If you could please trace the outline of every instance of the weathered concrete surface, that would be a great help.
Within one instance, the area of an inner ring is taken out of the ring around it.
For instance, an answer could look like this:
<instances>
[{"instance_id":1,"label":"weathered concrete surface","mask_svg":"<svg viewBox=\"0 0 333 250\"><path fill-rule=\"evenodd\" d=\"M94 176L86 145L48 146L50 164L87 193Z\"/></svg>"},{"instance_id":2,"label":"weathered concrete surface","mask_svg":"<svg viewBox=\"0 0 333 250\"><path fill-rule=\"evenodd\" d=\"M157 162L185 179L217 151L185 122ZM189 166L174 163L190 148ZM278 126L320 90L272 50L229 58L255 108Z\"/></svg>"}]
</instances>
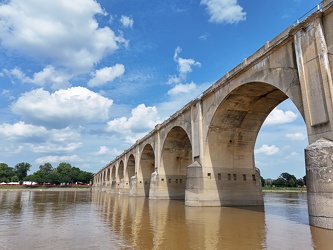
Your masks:
<instances>
[{"instance_id":1,"label":"weathered concrete surface","mask_svg":"<svg viewBox=\"0 0 333 250\"><path fill-rule=\"evenodd\" d=\"M333 0L323 0L321 9L316 11L296 25L291 26L261 48L216 82L199 97L186 105L144 137L98 172L94 179L94 189L136 196L146 196L150 199L184 199L187 206L237 206L262 205L263 201L259 171L255 167L254 149L257 136L263 123L271 111L280 103L288 98L293 102L304 119L310 145L323 138L333 142L333 83L332 79L333 63ZM310 224L317 226L333 229L332 209L333 205L331 187L314 173L308 170ZM314 155L306 160L318 162ZM329 208L325 210L320 202Z\"/></svg>"},{"instance_id":2,"label":"weathered concrete surface","mask_svg":"<svg viewBox=\"0 0 333 250\"><path fill-rule=\"evenodd\" d=\"M309 216L310 224L329 229L333 229L333 142L322 138L307 147L305 150L306 167L308 204Z\"/></svg>"}]
</instances>

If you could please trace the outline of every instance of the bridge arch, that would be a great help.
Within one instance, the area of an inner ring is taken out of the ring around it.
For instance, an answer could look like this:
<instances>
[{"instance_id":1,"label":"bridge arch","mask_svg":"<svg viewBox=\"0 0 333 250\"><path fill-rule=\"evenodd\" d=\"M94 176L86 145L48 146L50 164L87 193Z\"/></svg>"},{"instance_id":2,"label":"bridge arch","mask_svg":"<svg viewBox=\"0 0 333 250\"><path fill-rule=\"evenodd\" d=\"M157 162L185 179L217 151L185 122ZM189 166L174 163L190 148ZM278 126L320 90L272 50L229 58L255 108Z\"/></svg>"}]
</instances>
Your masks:
<instances>
[{"instance_id":1,"label":"bridge arch","mask_svg":"<svg viewBox=\"0 0 333 250\"><path fill-rule=\"evenodd\" d=\"M174 126L168 133L164 141L161 153L161 161L159 170L158 170L161 183L165 186L167 192L166 195L168 198L179 199L185 199L186 175L187 168L192 162L192 147L191 143L190 138L187 133L183 128L179 126Z\"/></svg>"},{"instance_id":2,"label":"bridge arch","mask_svg":"<svg viewBox=\"0 0 333 250\"><path fill-rule=\"evenodd\" d=\"M126 173L125 177L125 181L124 185L127 186L129 186L131 179L131 177L135 176L135 158L133 154L131 154L128 159L127 162Z\"/></svg>"},{"instance_id":3,"label":"bridge arch","mask_svg":"<svg viewBox=\"0 0 333 250\"><path fill-rule=\"evenodd\" d=\"M142 196L149 197L150 184L151 180L151 176L152 174L155 170L155 153L153 148L151 144L147 143L144 147L141 154L138 172L137 175L137 196Z\"/></svg>"},{"instance_id":4,"label":"bridge arch","mask_svg":"<svg viewBox=\"0 0 333 250\"><path fill-rule=\"evenodd\" d=\"M111 173L111 183L112 181L111 186L113 188L115 188L116 184L116 166L114 165L110 168L112 168Z\"/></svg>"},{"instance_id":5,"label":"bridge arch","mask_svg":"<svg viewBox=\"0 0 333 250\"><path fill-rule=\"evenodd\" d=\"M118 170L118 178L117 182L119 186L120 182L124 179L124 163L122 159L119 163Z\"/></svg>"},{"instance_id":6,"label":"bridge arch","mask_svg":"<svg viewBox=\"0 0 333 250\"><path fill-rule=\"evenodd\" d=\"M208 128L206 145L205 150L205 160L204 165L213 167L220 166L222 162L224 168L231 168L235 167L242 168L254 168L254 159L253 155L256 138L263 123L271 111L288 97L285 93L276 87L266 83L260 82L255 82L242 85L229 93L217 107Z\"/></svg>"}]
</instances>

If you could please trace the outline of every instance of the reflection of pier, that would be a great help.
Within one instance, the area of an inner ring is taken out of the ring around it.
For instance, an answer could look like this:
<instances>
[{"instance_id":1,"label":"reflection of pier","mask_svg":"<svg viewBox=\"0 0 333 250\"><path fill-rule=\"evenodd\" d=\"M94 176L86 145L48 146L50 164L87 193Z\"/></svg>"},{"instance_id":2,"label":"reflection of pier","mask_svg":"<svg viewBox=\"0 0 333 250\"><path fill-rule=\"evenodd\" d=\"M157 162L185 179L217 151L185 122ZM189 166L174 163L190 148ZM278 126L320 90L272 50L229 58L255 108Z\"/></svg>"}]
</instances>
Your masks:
<instances>
[{"instance_id":1,"label":"reflection of pier","mask_svg":"<svg viewBox=\"0 0 333 250\"><path fill-rule=\"evenodd\" d=\"M318 249L326 249L331 246L333 231L309 226L303 220L308 217L304 215L306 207L306 194L292 193L290 198L286 193L279 194L274 197L270 192L269 197L277 200L267 201L269 205L266 212L262 206L254 207L193 207L183 206L183 201L167 200L149 200L143 197L133 197L127 198L121 195L103 192L92 192L93 202L98 205L98 210L106 225L109 225L110 231L118 236L117 239L122 239L128 248L135 249L269 249L277 247L285 249L306 249L312 246ZM301 222L292 221L295 215L301 214ZM299 204L292 203L293 200Z\"/></svg>"},{"instance_id":2,"label":"reflection of pier","mask_svg":"<svg viewBox=\"0 0 333 250\"><path fill-rule=\"evenodd\" d=\"M333 155L333 83L332 78L333 62L333 0L324 0L321 5L322 9L317 10L299 23L288 28L216 82L198 98L189 103L163 123L156 126L155 129L99 171L94 178L94 189L134 196L147 196L150 200L173 199L183 199L186 206L255 206L263 204L259 171L255 168L254 155L255 141L262 125L269 113L280 103L289 98L295 105L303 117L306 124L310 144L306 151L308 197L310 224L321 227L333 229L333 181L333 158L328 156Z\"/></svg>"},{"instance_id":3,"label":"reflection of pier","mask_svg":"<svg viewBox=\"0 0 333 250\"><path fill-rule=\"evenodd\" d=\"M196 207L184 207L182 202L170 200L152 200L148 202L148 199L141 197L135 197L129 198L126 204L120 195L101 192L93 192L93 200L101 206L101 214L106 223L110 225L113 231L123 237L126 243L136 249L216 249L222 248L231 249L237 247L248 249L249 245L253 249L261 249L264 241L265 223L263 207L241 208L229 208L212 207L208 208ZM237 242L232 241L235 237L235 232L237 232ZM243 221L242 225L234 222ZM231 242L235 243L232 245L227 245ZM233 212L236 209L237 213Z\"/></svg>"}]
</instances>

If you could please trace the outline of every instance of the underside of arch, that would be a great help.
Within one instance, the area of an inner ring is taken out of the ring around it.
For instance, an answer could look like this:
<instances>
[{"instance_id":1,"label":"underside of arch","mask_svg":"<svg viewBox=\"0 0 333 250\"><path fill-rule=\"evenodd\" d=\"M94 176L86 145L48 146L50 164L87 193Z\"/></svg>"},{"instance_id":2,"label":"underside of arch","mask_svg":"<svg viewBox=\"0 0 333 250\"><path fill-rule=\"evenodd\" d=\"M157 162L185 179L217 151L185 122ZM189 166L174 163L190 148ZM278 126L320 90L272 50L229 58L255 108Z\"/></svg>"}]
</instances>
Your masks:
<instances>
[{"instance_id":1,"label":"underside of arch","mask_svg":"<svg viewBox=\"0 0 333 250\"><path fill-rule=\"evenodd\" d=\"M151 145L147 144L144 148L142 152L140 162L139 169L137 177L137 195L135 196L144 196L149 197L149 192L150 186L151 176L155 169L155 156L154 151Z\"/></svg>"},{"instance_id":2,"label":"underside of arch","mask_svg":"<svg viewBox=\"0 0 333 250\"><path fill-rule=\"evenodd\" d=\"M185 199L186 176L186 172L187 168L192 162L192 146L189 137L183 128L176 126L170 130L165 140L162 151L162 157L161 168L159 171L160 182L165 189L165 194L166 198L179 199Z\"/></svg>"},{"instance_id":3,"label":"underside of arch","mask_svg":"<svg viewBox=\"0 0 333 250\"><path fill-rule=\"evenodd\" d=\"M288 98L287 95L275 87L268 84L255 82L246 84L232 91L222 102L217 109L209 127L206 151L206 160L205 165L213 167L234 168L247 168L254 169L254 149L256 138L263 123L271 111L279 104Z\"/></svg>"}]
</instances>

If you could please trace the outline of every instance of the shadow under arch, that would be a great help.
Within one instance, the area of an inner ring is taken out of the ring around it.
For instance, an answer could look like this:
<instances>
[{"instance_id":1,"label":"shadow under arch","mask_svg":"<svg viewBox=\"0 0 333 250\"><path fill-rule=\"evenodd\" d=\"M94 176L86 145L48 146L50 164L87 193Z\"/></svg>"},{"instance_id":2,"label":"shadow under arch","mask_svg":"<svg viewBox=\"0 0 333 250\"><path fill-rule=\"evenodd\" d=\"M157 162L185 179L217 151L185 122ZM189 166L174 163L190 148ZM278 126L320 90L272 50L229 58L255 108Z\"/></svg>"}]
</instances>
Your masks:
<instances>
[{"instance_id":1,"label":"shadow under arch","mask_svg":"<svg viewBox=\"0 0 333 250\"><path fill-rule=\"evenodd\" d=\"M135 196L142 196L149 197L150 184L151 180L151 176L155 169L155 154L153 148L150 144L146 144L144 148L141 155L138 173L137 176L137 195Z\"/></svg>"},{"instance_id":2,"label":"shadow under arch","mask_svg":"<svg viewBox=\"0 0 333 250\"><path fill-rule=\"evenodd\" d=\"M135 176L135 158L133 154L131 154L128 159L127 164L125 177L124 183L124 187L129 188L131 180L131 177Z\"/></svg>"},{"instance_id":3,"label":"shadow under arch","mask_svg":"<svg viewBox=\"0 0 333 250\"><path fill-rule=\"evenodd\" d=\"M118 171L118 179L117 181L119 187L122 182L123 184L124 179L124 163L122 160L119 162Z\"/></svg>"},{"instance_id":4,"label":"shadow under arch","mask_svg":"<svg viewBox=\"0 0 333 250\"><path fill-rule=\"evenodd\" d=\"M210 176L205 184L216 191L215 202L223 206L263 205L259 170L255 167L254 150L257 136L263 123L272 110L282 102L289 98L284 92L272 85L260 82L251 82L243 85L235 89L228 94L218 106L212 119L208 129L207 138L205 149L205 161L203 165L206 169L206 174Z\"/></svg>"},{"instance_id":5,"label":"shadow under arch","mask_svg":"<svg viewBox=\"0 0 333 250\"><path fill-rule=\"evenodd\" d=\"M168 133L163 145L161 157L161 169L159 169L160 183L166 187L167 193L166 198L175 199L185 199L186 178L186 174L187 168L192 162L192 146L189 137L184 129L180 126L176 126L171 129Z\"/></svg>"},{"instance_id":6,"label":"shadow under arch","mask_svg":"<svg viewBox=\"0 0 333 250\"><path fill-rule=\"evenodd\" d=\"M116 181L117 183L116 176L116 166L114 165L112 166L111 177L111 182L112 182L111 187L113 190L116 186Z\"/></svg>"}]
</instances>

